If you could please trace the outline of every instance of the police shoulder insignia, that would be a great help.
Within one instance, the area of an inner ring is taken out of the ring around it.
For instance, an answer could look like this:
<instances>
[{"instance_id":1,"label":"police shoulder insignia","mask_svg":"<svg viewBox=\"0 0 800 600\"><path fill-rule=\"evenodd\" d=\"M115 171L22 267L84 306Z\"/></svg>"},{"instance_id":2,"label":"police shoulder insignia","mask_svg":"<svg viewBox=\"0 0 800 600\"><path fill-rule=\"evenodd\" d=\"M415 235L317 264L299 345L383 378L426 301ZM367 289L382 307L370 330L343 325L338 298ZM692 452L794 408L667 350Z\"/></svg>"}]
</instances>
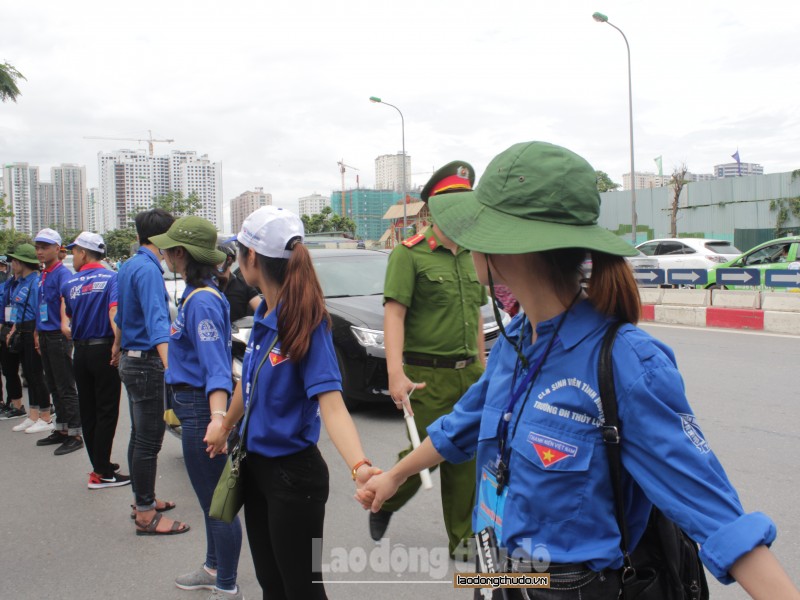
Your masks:
<instances>
[{"instance_id":1,"label":"police shoulder insignia","mask_svg":"<svg viewBox=\"0 0 800 600\"><path fill-rule=\"evenodd\" d=\"M407 247L412 247L416 245L426 238L424 234L419 233L403 241L402 244Z\"/></svg>"}]
</instances>

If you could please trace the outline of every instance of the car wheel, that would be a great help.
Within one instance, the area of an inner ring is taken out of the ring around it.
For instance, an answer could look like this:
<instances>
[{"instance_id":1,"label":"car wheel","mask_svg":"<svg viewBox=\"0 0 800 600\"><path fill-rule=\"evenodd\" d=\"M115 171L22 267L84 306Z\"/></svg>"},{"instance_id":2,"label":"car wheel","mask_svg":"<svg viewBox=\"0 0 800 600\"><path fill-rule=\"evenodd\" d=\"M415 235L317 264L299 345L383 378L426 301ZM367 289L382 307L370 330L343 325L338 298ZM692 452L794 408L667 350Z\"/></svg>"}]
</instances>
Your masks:
<instances>
[{"instance_id":1,"label":"car wheel","mask_svg":"<svg viewBox=\"0 0 800 600\"><path fill-rule=\"evenodd\" d=\"M359 402L348 395L349 388L347 374L344 365L344 361L340 350L336 347L335 352L342 380L342 395L346 407L350 412L357 410Z\"/></svg>"}]
</instances>

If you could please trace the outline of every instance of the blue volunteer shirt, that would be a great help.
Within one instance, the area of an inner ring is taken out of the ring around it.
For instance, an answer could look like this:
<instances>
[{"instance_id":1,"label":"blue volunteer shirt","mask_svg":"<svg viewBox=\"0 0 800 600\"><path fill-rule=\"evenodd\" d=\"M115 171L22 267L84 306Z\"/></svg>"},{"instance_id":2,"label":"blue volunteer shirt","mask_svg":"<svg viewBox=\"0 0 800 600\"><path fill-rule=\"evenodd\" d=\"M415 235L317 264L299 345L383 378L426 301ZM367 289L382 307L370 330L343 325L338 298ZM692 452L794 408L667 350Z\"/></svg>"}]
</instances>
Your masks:
<instances>
[{"instance_id":1,"label":"blue volunteer shirt","mask_svg":"<svg viewBox=\"0 0 800 600\"><path fill-rule=\"evenodd\" d=\"M195 287L187 286L183 294L184 300L179 308L175 321L171 324L168 351L168 368L165 374L166 384L183 384L202 389L208 394L215 390L225 390L229 396L232 390L231 361L231 327L228 315L230 310L228 302L211 281L205 283L217 293L202 289L194 293Z\"/></svg>"},{"instance_id":2,"label":"blue volunteer shirt","mask_svg":"<svg viewBox=\"0 0 800 600\"><path fill-rule=\"evenodd\" d=\"M0 322L4 323L13 323L11 316L11 312L12 308L11 303L11 297L18 284L18 280L12 276L2 283L2 291L0 294Z\"/></svg>"},{"instance_id":3,"label":"blue volunteer shirt","mask_svg":"<svg viewBox=\"0 0 800 600\"><path fill-rule=\"evenodd\" d=\"M109 310L118 304L117 274L98 263L90 263L84 265L79 272L73 275L63 283L61 293L64 299L67 314L71 319L72 339L77 340L107 338L115 336L109 318Z\"/></svg>"},{"instance_id":4,"label":"blue volunteer shirt","mask_svg":"<svg viewBox=\"0 0 800 600\"><path fill-rule=\"evenodd\" d=\"M603 421L597 372L599 352L609 321L595 310L590 301L582 301L570 311L526 401L524 393L514 408L509 427L510 456L508 493L502 513L502 544L510 552L519 551L533 557L536 544L545 544L552 563L587 563L592 570L621 567L620 535L615 517L608 463L600 429ZM704 438L686 398L683 384L671 348L630 324L621 329L612 352L622 438L623 485L627 502L627 520L633 548L640 541L653 502L701 545L701 559L715 577L726 583L733 581L727 572L738 558L758 545L771 543L777 534L774 523L762 513L745 514L736 492ZM511 345L502 338L493 348L485 372L455 406L453 412L432 423L427 430L435 449L449 462L462 462L477 454L478 498L473 514L473 527L499 509L495 490L481 496L481 478L496 465L499 424L508 403L517 356ZM536 341L531 345L532 327L518 315L507 329L515 343L522 334L522 352L533 365L553 336L558 318L538 324Z\"/></svg>"},{"instance_id":5,"label":"blue volunteer shirt","mask_svg":"<svg viewBox=\"0 0 800 600\"><path fill-rule=\"evenodd\" d=\"M341 377L333 345L332 335L325 320L312 333L308 351L302 361L296 363L281 353L281 341L277 343L269 355L265 356L277 333L277 313L280 307L265 316L266 304L263 300L254 316L254 325L243 362L242 388L245 405L252 403L248 420L246 446L248 453L253 452L266 457L275 457L293 454L317 443L320 432L320 419L317 395L325 392L342 390ZM258 367L264 361L254 389L251 389Z\"/></svg>"},{"instance_id":6,"label":"blue volunteer shirt","mask_svg":"<svg viewBox=\"0 0 800 600\"><path fill-rule=\"evenodd\" d=\"M19 283L14 290L10 298L12 310L11 311L11 322L18 324L24 322L36 321L37 315L39 311L38 296L38 288L40 275L38 271L33 271L27 277L20 279Z\"/></svg>"},{"instance_id":7,"label":"blue volunteer shirt","mask_svg":"<svg viewBox=\"0 0 800 600\"><path fill-rule=\"evenodd\" d=\"M50 267L42 271L39 285L38 296L39 309L36 316L36 329L40 331L61 331L61 287L73 274L58 260Z\"/></svg>"},{"instance_id":8,"label":"blue volunteer shirt","mask_svg":"<svg viewBox=\"0 0 800 600\"><path fill-rule=\"evenodd\" d=\"M168 342L170 326L168 305L169 300L163 278L163 270L156 255L147 248L140 247L136 254L122 265L118 273L117 283L119 298L115 323L121 331L121 347L125 350L137 350L146 351L154 348L159 344Z\"/></svg>"}]
</instances>

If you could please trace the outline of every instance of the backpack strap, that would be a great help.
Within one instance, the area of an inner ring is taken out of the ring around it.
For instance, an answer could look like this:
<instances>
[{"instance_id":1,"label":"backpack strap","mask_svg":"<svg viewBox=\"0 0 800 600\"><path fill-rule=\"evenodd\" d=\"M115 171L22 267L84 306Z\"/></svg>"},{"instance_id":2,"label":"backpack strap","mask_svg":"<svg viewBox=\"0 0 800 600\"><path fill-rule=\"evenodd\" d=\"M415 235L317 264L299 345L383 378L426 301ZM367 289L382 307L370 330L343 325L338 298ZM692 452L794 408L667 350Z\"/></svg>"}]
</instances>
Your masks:
<instances>
[{"instance_id":1,"label":"backpack strap","mask_svg":"<svg viewBox=\"0 0 800 600\"><path fill-rule=\"evenodd\" d=\"M218 290L210 286L206 286L194 289L187 297L182 299L181 304L182 308L187 303L190 298L199 292L205 291L214 294L217 298L221 298L221 295Z\"/></svg>"},{"instance_id":2,"label":"backpack strap","mask_svg":"<svg viewBox=\"0 0 800 600\"><path fill-rule=\"evenodd\" d=\"M612 487L614 498L615 516L620 533L620 546L623 556L623 562L622 583L636 575L629 552L629 535L625 518L624 495L622 485L622 467L620 443L621 439L621 429L618 416L618 410L613 372L612 350L618 331L625 323L618 321L611 324L604 336L598 363L598 376L602 407L604 414L604 424L602 428L602 433L608 459Z\"/></svg>"}]
</instances>

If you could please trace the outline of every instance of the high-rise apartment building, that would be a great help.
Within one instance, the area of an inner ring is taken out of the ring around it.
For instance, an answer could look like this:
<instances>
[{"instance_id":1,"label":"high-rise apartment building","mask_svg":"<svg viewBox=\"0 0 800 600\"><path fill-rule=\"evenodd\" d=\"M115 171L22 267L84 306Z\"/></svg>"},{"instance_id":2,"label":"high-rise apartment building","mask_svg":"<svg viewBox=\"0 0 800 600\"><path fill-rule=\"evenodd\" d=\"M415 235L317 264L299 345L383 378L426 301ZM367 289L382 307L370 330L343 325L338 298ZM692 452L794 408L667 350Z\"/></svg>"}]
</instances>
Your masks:
<instances>
[{"instance_id":1,"label":"high-rise apartment building","mask_svg":"<svg viewBox=\"0 0 800 600\"><path fill-rule=\"evenodd\" d=\"M403 175L405 175L405 190L411 190L411 160L408 154L405 155L405 171L403 168L403 153L399 152L394 155L389 154L378 156L375 160L375 188L382 190L393 190L402 192L403 186Z\"/></svg>"},{"instance_id":2,"label":"high-rise apartment building","mask_svg":"<svg viewBox=\"0 0 800 600\"><path fill-rule=\"evenodd\" d=\"M331 197L323 196L317 193L308 196L299 198L299 215L301 216L305 215L309 216L321 213L323 208L331 205L330 198Z\"/></svg>"},{"instance_id":3,"label":"high-rise apartment building","mask_svg":"<svg viewBox=\"0 0 800 600\"><path fill-rule=\"evenodd\" d=\"M86 229L93 232L102 233L106 233L102 226L104 222L102 209L102 205L100 201L100 197L99 188L89 188L87 194L87 206Z\"/></svg>"},{"instance_id":4,"label":"high-rise apartment building","mask_svg":"<svg viewBox=\"0 0 800 600\"><path fill-rule=\"evenodd\" d=\"M346 216L353 219L356 225L356 237L365 240L379 240L392 222L383 218L390 206L396 204L402 200L402 193L392 190L354 189L346 190L344 195ZM334 214L341 214L341 205L342 191L333 191L331 197L331 204ZM419 200L419 192L408 192L408 196L413 200Z\"/></svg>"},{"instance_id":5,"label":"high-rise apartment building","mask_svg":"<svg viewBox=\"0 0 800 600\"><path fill-rule=\"evenodd\" d=\"M51 180L54 191L54 204L48 206L43 227L58 225L68 229L83 231L88 228L88 205L86 175L86 167L74 164L63 164L51 168Z\"/></svg>"},{"instance_id":6,"label":"high-rise apartment building","mask_svg":"<svg viewBox=\"0 0 800 600\"><path fill-rule=\"evenodd\" d=\"M241 229L242 224L247 216L258 208L265 206L272 205L272 194L264 192L262 187L256 187L254 191L246 191L230 201L231 225L231 232L238 233Z\"/></svg>"},{"instance_id":7,"label":"high-rise apartment building","mask_svg":"<svg viewBox=\"0 0 800 600\"><path fill-rule=\"evenodd\" d=\"M6 207L12 211L14 216L10 218L1 220L3 228L13 228L19 231L32 232L32 219L33 203L37 202L39 191L39 167L31 167L25 161L3 165L3 191L5 199Z\"/></svg>"},{"instance_id":8,"label":"high-rise apartment building","mask_svg":"<svg viewBox=\"0 0 800 600\"><path fill-rule=\"evenodd\" d=\"M137 212L150 208L155 198L171 191L180 192L186 197L194 193L199 197L202 206L196 213L212 222L219 230L222 226L222 185L221 164L211 161L206 154L198 157L194 151L173 151L167 156L150 156L143 150L121 150L115 152L98 154L100 200L103 216L103 231L126 227Z\"/></svg>"}]
</instances>

